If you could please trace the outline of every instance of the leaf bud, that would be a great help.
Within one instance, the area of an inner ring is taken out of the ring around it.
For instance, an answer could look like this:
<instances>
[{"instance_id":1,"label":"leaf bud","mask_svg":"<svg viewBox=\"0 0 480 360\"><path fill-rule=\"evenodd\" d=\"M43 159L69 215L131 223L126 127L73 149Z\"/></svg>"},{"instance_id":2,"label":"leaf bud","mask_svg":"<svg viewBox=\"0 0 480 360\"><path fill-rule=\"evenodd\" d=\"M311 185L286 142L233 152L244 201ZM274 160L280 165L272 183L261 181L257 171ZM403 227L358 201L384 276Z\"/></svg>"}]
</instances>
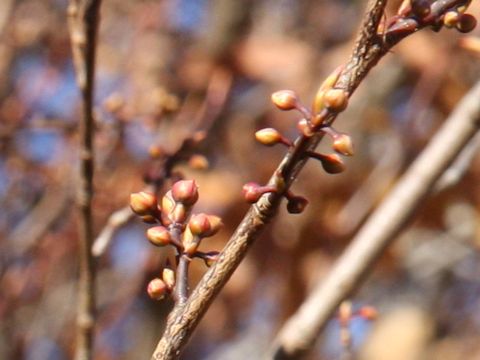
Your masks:
<instances>
[{"instance_id":1,"label":"leaf bud","mask_svg":"<svg viewBox=\"0 0 480 360\"><path fill-rule=\"evenodd\" d=\"M130 196L130 207L136 214L141 216L146 215L150 215L155 213L157 209L157 198L154 194L142 191L143 192L133 193Z\"/></svg>"},{"instance_id":2,"label":"leaf bud","mask_svg":"<svg viewBox=\"0 0 480 360\"><path fill-rule=\"evenodd\" d=\"M167 267L163 269L162 273L162 277L163 281L166 285L169 291L171 291L174 289L175 283L175 272L171 269Z\"/></svg>"},{"instance_id":3,"label":"leaf bud","mask_svg":"<svg viewBox=\"0 0 480 360\"><path fill-rule=\"evenodd\" d=\"M154 226L156 227L149 228L147 231L147 238L153 245L161 247L164 246L168 245L172 243L171 235L169 231L163 226Z\"/></svg>"},{"instance_id":4,"label":"leaf bud","mask_svg":"<svg viewBox=\"0 0 480 360\"><path fill-rule=\"evenodd\" d=\"M175 183L172 187L171 191L172 197L176 202L179 202L185 205L191 205L195 204L198 199L198 188L194 180L180 180Z\"/></svg>"},{"instance_id":5,"label":"leaf bud","mask_svg":"<svg viewBox=\"0 0 480 360\"><path fill-rule=\"evenodd\" d=\"M348 102L348 93L341 89L331 89L326 91L323 98L324 103L327 108L332 111L336 112L340 112L346 109Z\"/></svg>"},{"instance_id":6,"label":"leaf bud","mask_svg":"<svg viewBox=\"0 0 480 360\"><path fill-rule=\"evenodd\" d=\"M275 92L271 95L271 100L275 106L276 105L279 109L286 111L296 109L299 102L298 96L297 95L294 91L290 90L283 90Z\"/></svg>"},{"instance_id":7,"label":"leaf bud","mask_svg":"<svg viewBox=\"0 0 480 360\"><path fill-rule=\"evenodd\" d=\"M155 300L160 300L164 298L165 296L169 291L169 290L165 282L159 278L153 278L149 283L147 287L147 292L150 297L151 298Z\"/></svg>"}]
</instances>

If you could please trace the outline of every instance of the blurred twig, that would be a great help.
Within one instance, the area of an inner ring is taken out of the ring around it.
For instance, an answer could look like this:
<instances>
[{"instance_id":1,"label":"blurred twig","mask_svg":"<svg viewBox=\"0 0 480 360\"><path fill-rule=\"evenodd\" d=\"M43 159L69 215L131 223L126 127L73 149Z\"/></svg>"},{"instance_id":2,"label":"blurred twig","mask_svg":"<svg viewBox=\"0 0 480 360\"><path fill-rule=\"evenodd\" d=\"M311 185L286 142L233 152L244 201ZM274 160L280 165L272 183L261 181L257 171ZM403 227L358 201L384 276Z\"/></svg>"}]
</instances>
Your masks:
<instances>
[{"instance_id":1,"label":"blurred twig","mask_svg":"<svg viewBox=\"0 0 480 360\"><path fill-rule=\"evenodd\" d=\"M283 196L308 160L306 154L317 146L322 137L318 134L312 137L302 136L296 139L295 144L289 151L269 181L270 186L284 185L280 191L263 195L258 202L251 207L220 255L218 260L203 277L185 304L177 304L170 315L165 332L151 358L156 360L177 358L179 354L212 301L222 288L245 256L249 248L268 222L273 218ZM369 0L367 7L367 11L352 55L345 67L335 87L342 89L351 95L368 73L389 50L393 45L422 28L437 23L440 16L451 8L466 3L461 0L438 1L432 5L428 20L418 21L412 18L407 28L400 24L402 30L387 28L382 34L378 34L378 27L383 16L386 0ZM287 357L287 350L281 346L274 356L278 358ZM336 119L336 114L330 114L324 122L325 126L331 123Z\"/></svg>"},{"instance_id":2,"label":"blurred twig","mask_svg":"<svg viewBox=\"0 0 480 360\"><path fill-rule=\"evenodd\" d=\"M468 144L464 147L462 151L457 157L453 163L442 175L439 180L435 183L434 190L435 192L439 192L444 190L458 183L463 176L469 168L474 158L480 147L480 133L478 133L470 140Z\"/></svg>"},{"instance_id":3,"label":"blurred twig","mask_svg":"<svg viewBox=\"0 0 480 360\"><path fill-rule=\"evenodd\" d=\"M94 119L93 112L94 90L95 60L97 33L101 0L70 0L68 11L68 18L71 43L78 85L81 91L83 99L83 114L79 129L80 141L80 155L81 169L78 187L77 204L80 213L79 236L80 247L79 252L80 270L77 319L76 360L88 360L93 358L93 348L95 317L95 262L90 250L93 238L92 198L93 194L94 156Z\"/></svg>"},{"instance_id":4,"label":"blurred twig","mask_svg":"<svg viewBox=\"0 0 480 360\"><path fill-rule=\"evenodd\" d=\"M375 262L404 226L413 213L431 191L438 178L448 167L478 130L478 122L480 118L480 104L478 100L480 93L480 81L463 99L427 147L416 160L387 197L366 222L345 252L337 262L327 279L319 283L308 298L280 331L272 350L272 354L288 353L288 358L294 358L311 347L318 335L341 302L353 292L372 269Z\"/></svg>"}]
</instances>

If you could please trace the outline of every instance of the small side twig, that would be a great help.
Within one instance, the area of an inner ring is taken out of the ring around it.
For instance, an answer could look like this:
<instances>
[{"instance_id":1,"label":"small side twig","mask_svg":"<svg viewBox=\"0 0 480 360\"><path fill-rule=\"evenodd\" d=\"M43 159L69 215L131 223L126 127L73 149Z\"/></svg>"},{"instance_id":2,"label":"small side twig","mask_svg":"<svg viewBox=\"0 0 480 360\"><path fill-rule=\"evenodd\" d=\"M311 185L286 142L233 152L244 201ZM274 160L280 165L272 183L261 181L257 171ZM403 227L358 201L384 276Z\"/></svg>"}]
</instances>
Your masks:
<instances>
[{"instance_id":1,"label":"small side twig","mask_svg":"<svg viewBox=\"0 0 480 360\"><path fill-rule=\"evenodd\" d=\"M77 82L82 94L83 104L83 114L79 129L80 145L80 176L78 185L77 204L80 213L79 234L79 254L80 270L77 321L76 352L75 360L88 360L93 358L93 348L95 317L95 262L90 250L93 238L92 198L93 194L94 156L94 121L93 110L96 40L101 0L71 0L68 9L68 17L73 56L77 78Z\"/></svg>"},{"instance_id":2,"label":"small side twig","mask_svg":"<svg viewBox=\"0 0 480 360\"><path fill-rule=\"evenodd\" d=\"M480 115L480 104L478 100L480 93L480 81L463 99L427 147L412 165L389 195L370 217L336 264L326 279L315 288L307 299L282 328L274 343L270 356L276 359L294 359L312 347L315 340L343 299L347 298L361 283L372 269L375 262L400 231L413 213L432 189L439 176L444 172L478 130Z\"/></svg>"}]
</instances>

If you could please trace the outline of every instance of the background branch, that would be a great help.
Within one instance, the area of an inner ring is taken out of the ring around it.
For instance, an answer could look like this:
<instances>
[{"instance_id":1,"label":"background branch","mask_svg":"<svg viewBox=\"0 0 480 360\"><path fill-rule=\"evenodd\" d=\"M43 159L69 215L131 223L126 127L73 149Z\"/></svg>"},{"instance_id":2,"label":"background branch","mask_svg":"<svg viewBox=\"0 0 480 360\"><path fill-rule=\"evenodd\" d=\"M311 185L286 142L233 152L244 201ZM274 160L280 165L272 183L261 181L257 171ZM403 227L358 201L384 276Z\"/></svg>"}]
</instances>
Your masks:
<instances>
[{"instance_id":1,"label":"background branch","mask_svg":"<svg viewBox=\"0 0 480 360\"><path fill-rule=\"evenodd\" d=\"M77 204L80 213L79 224L79 241L80 245L79 254L80 270L78 302L76 348L75 360L81 360L93 359L93 347L95 316L95 266L94 259L90 251L93 240L93 229L92 206L94 165L94 119L93 110L96 38L99 19L100 0L71 0L68 9L68 16L73 55L78 85L81 91L83 100L83 114L79 129L80 143L80 176L78 185Z\"/></svg>"},{"instance_id":2,"label":"background branch","mask_svg":"<svg viewBox=\"0 0 480 360\"><path fill-rule=\"evenodd\" d=\"M376 210L362 228L324 281L316 287L308 298L279 332L270 355L277 359L294 359L311 348L324 326L343 300L347 298L360 284L372 269L375 262L400 231L427 195L431 192L436 181L449 166L477 132L480 115L480 104L478 100L480 93L480 81L464 98L427 147L409 169L386 199Z\"/></svg>"}]
</instances>

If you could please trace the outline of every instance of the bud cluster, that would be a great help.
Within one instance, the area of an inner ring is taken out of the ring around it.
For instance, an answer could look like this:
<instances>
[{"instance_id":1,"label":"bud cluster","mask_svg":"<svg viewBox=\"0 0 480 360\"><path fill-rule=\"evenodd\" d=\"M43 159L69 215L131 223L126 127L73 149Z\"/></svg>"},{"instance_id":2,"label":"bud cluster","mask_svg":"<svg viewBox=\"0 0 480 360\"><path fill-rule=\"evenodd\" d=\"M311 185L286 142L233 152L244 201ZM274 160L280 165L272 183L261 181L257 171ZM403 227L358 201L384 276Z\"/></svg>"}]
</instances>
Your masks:
<instances>
[{"instance_id":1,"label":"bud cluster","mask_svg":"<svg viewBox=\"0 0 480 360\"><path fill-rule=\"evenodd\" d=\"M145 221L159 224L148 229L145 235L151 244L159 247L172 246L177 250L177 263L182 256L188 259L200 258L209 266L217 259L218 253L214 252L205 253L197 251L202 239L215 235L223 224L219 217L203 213L197 214L192 213L193 208L199 197L198 188L194 180L179 180L172 187L163 197L159 205L155 194L144 192L131 194L130 205L133 211ZM155 278L149 283L147 291L151 298L158 300L173 292L175 284L175 272L167 266L163 271L162 278Z\"/></svg>"},{"instance_id":2,"label":"bud cluster","mask_svg":"<svg viewBox=\"0 0 480 360\"><path fill-rule=\"evenodd\" d=\"M320 161L325 171L331 174L336 174L344 171L345 167L340 155L353 156L353 146L351 138L346 134L338 132L327 125L328 119L345 110L348 105L349 94L344 90L335 86L343 70L342 65L326 78L317 92L311 110L307 109L300 100L299 96L293 90L281 90L272 94L271 99L274 105L282 111L298 110L303 117L296 123L301 136L309 138L317 134L326 134L333 139L332 149L339 154L322 154L307 150L306 155ZM256 203L265 193L281 193L287 200L287 209L289 213L296 214L303 212L308 203L306 199L300 196L295 196L288 192L284 193L283 185L278 184L262 186L251 181L243 186L243 196L248 203ZM265 146L284 145L291 149L296 145L274 128L264 128L255 133L256 140ZM276 179L284 179L279 174Z\"/></svg>"},{"instance_id":3,"label":"bud cluster","mask_svg":"<svg viewBox=\"0 0 480 360\"><path fill-rule=\"evenodd\" d=\"M168 267L164 267L161 278L155 278L150 281L147 286L147 292L150 297L155 300L161 300L173 292L175 285L175 274L173 270Z\"/></svg>"},{"instance_id":4,"label":"bud cluster","mask_svg":"<svg viewBox=\"0 0 480 360\"><path fill-rule=\"evenodd\" d=\"M395 41L396 38L400 38L414 32L424 26L431 26L434 31L438 31L444 26L447 28L454 28L460 32L465 33L472 31L476 26L477 20L472 14L464 14L470 2L469 0L459 1L454 4L449 8L440 12L441 7L446 6L445 2L424 0L404 0L399 8L397 15L391 18L381 31L386 35L391 37Z\"/></svg>"}]
</instances>

